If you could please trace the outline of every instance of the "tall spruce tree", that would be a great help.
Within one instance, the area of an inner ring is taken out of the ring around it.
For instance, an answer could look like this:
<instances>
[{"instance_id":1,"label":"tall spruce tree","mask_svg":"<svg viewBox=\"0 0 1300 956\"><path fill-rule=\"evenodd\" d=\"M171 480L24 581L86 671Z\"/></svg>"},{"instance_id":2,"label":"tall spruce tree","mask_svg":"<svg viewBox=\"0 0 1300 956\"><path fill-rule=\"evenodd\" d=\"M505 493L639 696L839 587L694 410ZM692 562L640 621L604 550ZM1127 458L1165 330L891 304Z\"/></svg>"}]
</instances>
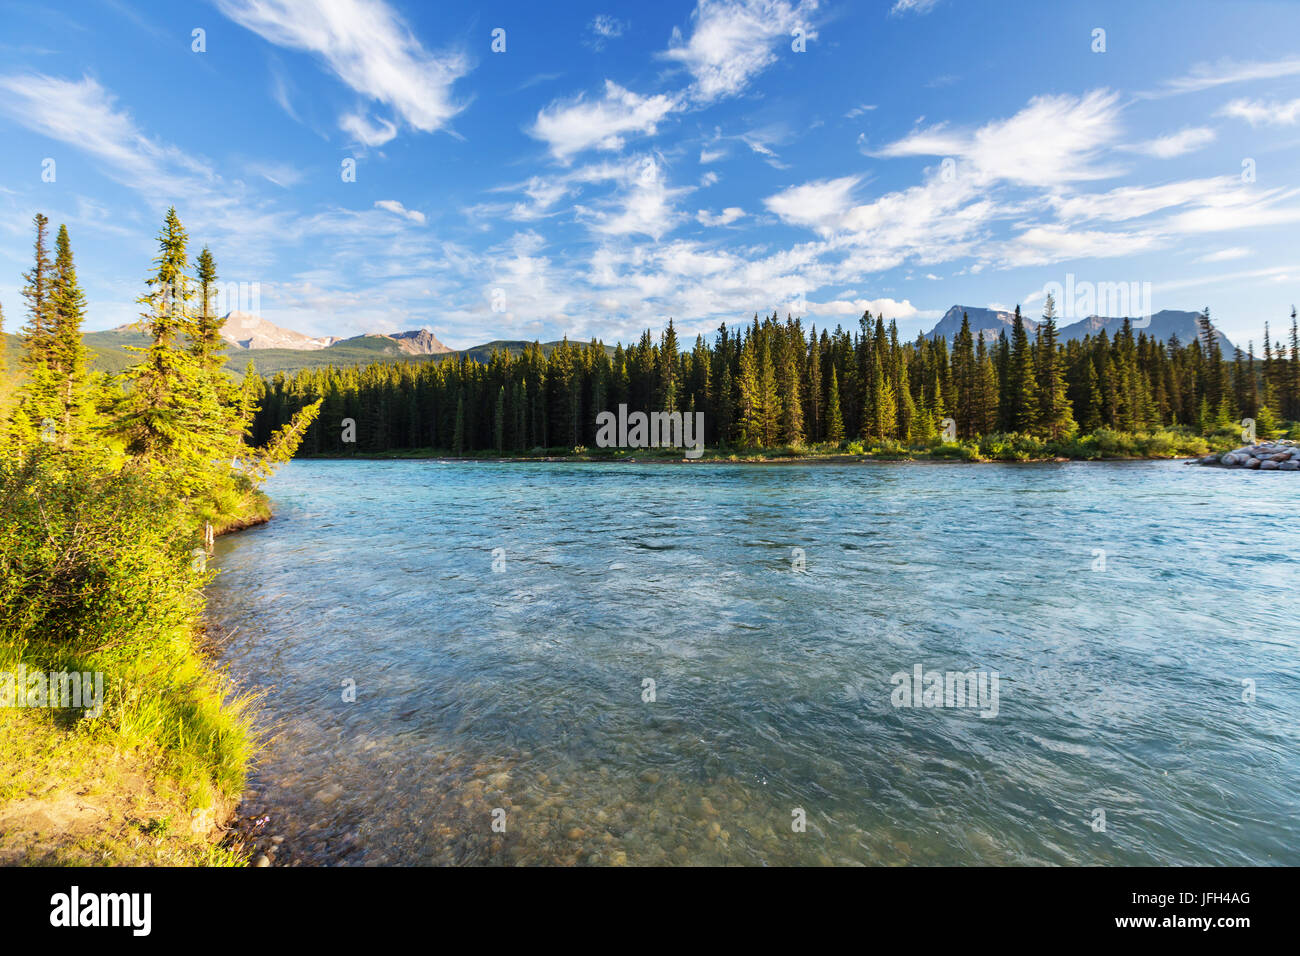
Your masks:
<instances>
[{"instance_id":1,"label":"tall spruce tree","mask_svg":"<svg viewBox=\"0 0 1300 956\"><path fill-rule=\"evenodd\" d=\"M843 441L845 433L840 404L840 396L837 373L832 363L827 400L826 418L827 422L826 431L826 437L827 441L837 444Z\"/></svg>"},{"instance_id":2,"label":"tall spruce tree","mask_svg":"<svg viewBox=\"0 0 1300 956\"><path fill-rule=\"evenodd\" d=\"M1075 424L1068 399L1064 365L1058 346L1055 302L1052 294L1048 292L1044 307L1043 320L1038 329L1037 367L1037 430L1052 439L1059 439L1074 430Z\"/></svg>"},{"instance_id":3,"label":"tall spruce tree","mask_svg":"<svg viewBox=\"0 0 1300 956\"><path fill-rule=\"evenodd\" d=\"M1018 432L1033 432L1038 422L1038 392L1028 337L1018 304L1015 310L1013 322L1011 351L1006 389L1008 403L1007 420L1010 430Z\"/></svg>"},{"instance_id":4,"label":"tall spruce tree","mask_svg":"<svg viewBox=\"0 0 1300 956\"><path fill-rule=\"evenodd\" d=\"M87 442L93 422L94 409L87 382L87 357L81 329L85 316L85 298L78 280L66 225L60 225L56 240L56 253L52 273L50 299L50 331L47 355L47 362L53 381L58 429L57 443L63 448L81 447Z\"/></svg>"},{"instance_id":5,"label":"tall spruce tree","mask_svg":"<svg viewBox=\"0 0 1300 956\"><path fill-rule=\"evenodd\" d=\"M187 274L187 235L174 207L168 209L160 235L154 274L146 280L148 292L137 301L146 308L141 314L141 325L152 341L147 348L127 347L142 359L124 373L129 389L114 409L114 429L124 438L130 453L141 457L199 464L202 460L204 443L196 437L207 431L197 420L200 414L199 396L204 392L200 365L181 337L194 326L189 302L192 296L191 282Z\"/></svg>"}]
</instances>

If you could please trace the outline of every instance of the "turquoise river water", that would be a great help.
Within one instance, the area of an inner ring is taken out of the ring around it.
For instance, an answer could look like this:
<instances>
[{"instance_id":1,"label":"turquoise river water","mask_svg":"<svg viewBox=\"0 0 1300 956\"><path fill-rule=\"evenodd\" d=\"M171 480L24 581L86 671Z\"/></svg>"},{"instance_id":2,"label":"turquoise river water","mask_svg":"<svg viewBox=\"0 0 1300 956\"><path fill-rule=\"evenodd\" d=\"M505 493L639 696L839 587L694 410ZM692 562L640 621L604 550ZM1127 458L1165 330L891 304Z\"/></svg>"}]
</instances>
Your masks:
<instances>
[{"instance_id":1,"label":"turquoise river water","mask_svg":"<svg viewBox=\"0 0 1300 956\"><path fill-rule=\"evenodd\" d=\"M297 461L268 484L278 512L271 524L219 540L209 616L229 637L223 661L242 688L259 693L267 743L251 779L244 812L270 814L267 831L285 836L280 861L327 864L1300 864L1300 478L1162 463L733 465ZM909 700L918 664L923 674L975 673L985 691L977 707L957 696Z\"/></svg>"}]
</instances>

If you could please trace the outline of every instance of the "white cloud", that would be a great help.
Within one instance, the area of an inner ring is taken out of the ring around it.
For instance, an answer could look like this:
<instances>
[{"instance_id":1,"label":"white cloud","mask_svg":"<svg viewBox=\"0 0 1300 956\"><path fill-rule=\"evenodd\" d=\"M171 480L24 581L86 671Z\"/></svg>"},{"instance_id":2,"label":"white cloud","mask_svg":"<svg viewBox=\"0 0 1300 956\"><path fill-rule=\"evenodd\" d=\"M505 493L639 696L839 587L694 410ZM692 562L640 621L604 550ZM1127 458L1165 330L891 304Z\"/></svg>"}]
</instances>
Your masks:
<instances>
[{"instance_id":1,"label":"white cloud","mask_svg":"<svg viewBox=\"0 0 1300 956\"><path fill-rule=\"evenodd\" d=\"M1202 256L1196 260L1197 262L1208 263L1230 261L1248 257L1252 255L1252 250L1244 247L1230 247Z\"/></svg>"},{"instance_id":2,"label":"white cloud","mask_svg":"<svg viewBox=\"0 0 1300 956\"><path fill-rule=\"evenodd\" d=\"M1181 181L1155 186L1122 186L1106 192L1068 195L1059 194L1048 197L1047 202L1055 211L1059 219L1067 223L1096 220L1115 222L1140 218L1167 209L1202 202L1207 195L1233 187L1240 182L1237 177L1223 176Z\"/></svg>"},{"instance_id":3,"label":"white cloud","mask_svg":"<svg viewBox=\"0 0 1300 956\"><path fill-rule=\"evenodd\" d=\"M1223 85L1262 79L1276 79L1289 76L1300 75L1300 58L1290 57L1281 60L1244 62L1223 60L1211 65L1199 64L1184 76L1167 82L1163 90L1164 94L1173 94L1194 92Z\"/></svg>"},{"instance_id":4,"label":"white cloud","mask_svg":"<svg viewBox=\"0 0 1300 956\"><path fill-rule=\"evenodd\" d=\"M937 4L939 0L897 0L890 11L891 15L900 16L908 13L925 14L931 11Z\"/></svg>"},{"instance_id":5,"label":"white cloud","mask_svg":"<svg viewBox=\"0 0 1300 956\"><path fill-rule=\"evenodd\" d=\"M623 167L617 173L621 188L616 197L598 206L580 209L598 233L612 236L645 235L656 241L673 228L684 217L675 207L674 200L688 192L687 188L669 189L663 168L657 160L647 156Z\"/></svg>"},{"instance_id":6,"label":"white cloud","mask_svg":"<svg viewBox=\"0 0 1300 956\"><path fill-rule=\"evenodd\" d=\"M784 0L700 0L692 15L692 28L690 38L685 40L675 27L670 47L660 55L684 66L693 77L692 93L696 99L706 102L740 94L752 79L776 61L779 44L789 49L792 29L802 28L807 39L817 39L810 19L818 7L817 0L802 0L794 6Z\"/></svg>"},{"instance_id":7,"label":"white cloud","mask_svg":"<svg viewBox=\"0 0 1300 956\"><path fill-rule=\"evenodd\" d=\"M844 218L853 204L853 192L861 180L856 176L847 176L835 179L814 181L790 188L764 199L764 205L787 223L810 228L824 235L829 235L842 228Z\"/></svg>"},{"instance_id":8,"label":"white cloud","mask_svg":"<svg viewBox=\"0 0 1300 956\"><path fill-rule=\"evenodd\" d=\"M1161 243L1160 236L1146 232L1123 232L1091 231L1052 226L1038 226L1025 230L1022 234L999 245L993 255L1006 266L1040 266L1073 259L1119 257L1143 252L1157 247Z\"/></svg>"},{"instance_id":9,"label":"white cloud","mask_svg":"<svg viewBox=\"0 0 1300 956\"><path fill-rule=\"evenodd\" d=\"M382 118L372 121L360 113L353 113L340 116L340 128L349 133L361 144L370 147L382 146L396 137L397 129L395 124Z\"/></svg>"},{"instance_id":10,"label":"white cloud","mask_svg":"<svg viewBox=\"0 0 1300 956\"><path fill-rule=\"evenodd\" d=\"M608 40L621 37L629 26L626 22L607 14L597 14L588 25L588 30L591 35L590 45L593 49L602 50Z\"/></svg>"},{"instance_id":11,"label":"white cloud","mask_svg":"<svg viewBox=\"0 0 1300 956\"><path fill-rule=\"evenodd\" d=\"M702 225L715 227L728 225L745 216L744 210L739 207L732 206L724 209L716 215L707 210L702 209L697 212L696 219Z\"/></svg>"},{"instance_id":12,"label":"white cloud","mask_svg":"<svg viewBox=\"0 0 1300 956\"><path fill-rule=\"evenodd\" d=\"M39 74L0 77L0 89L8 94L0 97L0 111L32 130L57 141L73 145L100 160L113 179L135 188L174 196L202 186L216 177L212 169L182 152L149 137L139 130L130 114L117 108L115 97L90 76L76 81Z\"/></svg>"},{"instance_id":13,"label":"white cloud","mask_svg":"<svg viewBox=\"0 0 1300 956\"><path fill-rule=\"evenodd\" d=\"M611 151L621 150L628 134L654 135L659 123L678 106L676 99L668 95L640 96L607 79L603 97L598 100L587 100L582 96L565 103L553 103L540 111L534 124L528 131L533 137L545 142L555 158L567 164L577 153L593 148Z\"/></svg>"},{"instance_id":14,"label":"white cloud","mask_svg":"<svg viewBox=\"0 0 1300 956\"><path fill-rule=\"evenodd\" d=\"M870 111L876 110L877 106L873 104L861 104L845 113L843 118L850 119L854 119Z\"/></svg>"},{"instance_id":15,"label":"white cloud","mask_svg":"<svg viewBox=\"0 0 1300 956\"><path fill-rule=\"evenodd\" d=\"M285 188L289 188L300 183L304 177L304 172L300 167L286 163L252 161L247 164L248 172L261 177L274 184Z\"/></svg>"},{"instance_id":16,"label":"white cloud","mask_svg":"<svg viewBox=\"0 0 1300 956\"><path fill-rule=\"evenodd\" d=\"M955 158L957 178L968 176L982 184L1002 180L1023 185L1052 186L1074 181L1107 178L1116 171L1095 164L1120 134L1118 94L1101 88L1079 97L1064 94L1034 97L1025 108L1008 119L991 122L971 132L952 130L942 123L913 133L872 154L881 157L931 156Z\"/></svg>"},{"instance_id":17,"label":"white cloud","mask_svg":"<svg viewBox=\"0 0 1300 956\"><path fill-rule=\"evenodd\" d=\"M1178 132L1139 143L1125 149L1162 159L1171 159L1200 149L1214 141L1216 135L1213 129L1205 127L1190 127Z\"/></svg>"},{"instance_id":18,"label":"white cloud","mask_svg":"<svg viewBox=\"0 0 1300 956\"><path fill-rule=\"evenodd\" d=\"M947 182L936 176L921 185L883 195L868 203L856 204L853 193L860 183L858 176L816 181L792 188L765 199L765 206L788 224L808 227L827 240L826 251L844 254L834 274L848 282L857 274L884 271L912 257L922 263L934 263L972 254L983 227L1000 212L995 202L980 197L972 182Z\"/></svg>"},{"instance_id":19,"label":"white cloud","mask_svg":"<svg viewBox=\"0 0 1300 956\"><path fill-rule=\"evenodd\" d=\"M379 200L374 203L375 207L388 211L416 223L424 224L426 220L424 213L417 210L408 210L399 200Z\"/></svg>"},{"instance_id":20,"label":"white cloud","mask_svg":"<svg viewBox=\"0 0 1300 956\"><path fill-rule=\"evenodd\" d=\"M381 0L217 0L218 7L226 16L278 46L305 51L317 56L351 89L392 109L398 118L414 129L428 133L444 128L462 107L453 100L452 84L471 70L468 57L453 50L429 54L394 10ZM371 146L392 138L396 133L394 122L351 114L342 117L343 128Z\"/></svg>"},{"instance_id":21,"label":"white cloud","mask_svg":"<svg viewBox=\"0 0 1300 956\"><path fill-rule=\"evenodd\" d=\"M1290 126L1300 122L1300 98L1289 101L1270 101L1239 99L1231 101L1219 111L1219 115L1245 120L1253 127L1264 125L1281 126Z\"/></svg>"},{"instance_id":22,"label":"white cloud","mask_svg":"<svg viewBox=\"0 0 1300 956\"><path fill-rule=\"evenodd\" d=\"M821 303L808 301L807 306L809 314L839 316L861 316L864 311L869 311L874 315L879 315L887 319L907 319L921 316L920 311L908 300L899 301L888 297L873 299L839 299Z\"/></svg>"},{"instance_id":23,"label":"white cloud","mask_svg":"<svg viewBox=\"0 0 1300 956\"><path fill-rule=\"evenodd\" d=\"M1221 190L1204 195L1196 206L1171 217L1165 226L1175 235L1250 229L1300 222L1300 188L1261 189L1257 186L1244 184L1230 178Z\"/></svg>"}]
</instances>

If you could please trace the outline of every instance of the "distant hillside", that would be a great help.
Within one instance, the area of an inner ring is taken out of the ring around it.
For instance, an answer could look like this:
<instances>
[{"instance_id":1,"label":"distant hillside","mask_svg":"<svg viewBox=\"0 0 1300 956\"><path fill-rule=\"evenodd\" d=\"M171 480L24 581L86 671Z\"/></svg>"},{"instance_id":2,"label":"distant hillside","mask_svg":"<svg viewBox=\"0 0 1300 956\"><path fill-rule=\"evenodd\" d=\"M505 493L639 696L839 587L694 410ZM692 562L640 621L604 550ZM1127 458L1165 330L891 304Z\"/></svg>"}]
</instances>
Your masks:
<instances>
[{"instance_id":1,"label":"distant hillside","mask_svg":"<svg viewBox=\"0 0 1300 956\"><path fill-rule=\"evenodd\" d=\"M275 349L316 350L327 348L340 340L336 336L313 337L291 330L279 327L257 315L239 311L234 311L227 314L221 336L229 343L237 348L249 350Z\"/></svg>"},{"instance_id":2,"label":"distant hillside","mask_svg":"<svg viewBox=\"0 0 1300 956\"><path fill-rule=\"evenodd\" d=\"M221 336L236 349L250 351L286 350L291 351L315 351L360 347L367 350L387 349L390 342L396 346L396 351L406 354L423 356L446 354L452 350L439 341L428 328L390 333L370 333L345 339L337 336L312 337L296 331L278 326L257 315L236 311L227 314ZM376 342L363 342L364 339L376 339Z\"/></svg>"},{"instance_id":3,"label":"distant hillside","mask_svg":"<svg viewBox=\"0 0 1300 956\"><path fill-rule=\"evenodd\" d=\"M401 350L411 355L432 355L445 354L453 351L437 339L432 332L427 329L385 334L386 337L396 341Z\"/></svg>"},{"instance_id":4,"label":"distant hillside","mask_svg":"<svg viewBox=\"0 0 1300 956\"><path fill-rule=\"evenodd\" d=\"M223 350L227 357L227 370L242 376L250 360L259 374L269 377L279 372L292 374L300 370L322 368L332 365L337 368L368 365L374 362L423 362L463 356L487 364L494 349L504 350L518 357L531 342L522 340L498 340L462 350L451 350L426 331L427 338L415 338L420 333L405 333L403 338L385 335L365 335L337 341L332 346L313 349L268 348L245 349L229 345ZM117 329L86 333L82 338L90 352L92 369L118 373L137 360L136 354L128 351L127 346L145 347L149 341L144 334L126 327ZM21 341L16 334L4 333L5 373L0 378L0 399L11 390L21 358ZM442 352L414 353L406 350L412 348L442 348ZM540 345L546 355L561 343L554 341ZM607 350L612 356L614 348L607 346Z\"/></svg>"}]
</instances>

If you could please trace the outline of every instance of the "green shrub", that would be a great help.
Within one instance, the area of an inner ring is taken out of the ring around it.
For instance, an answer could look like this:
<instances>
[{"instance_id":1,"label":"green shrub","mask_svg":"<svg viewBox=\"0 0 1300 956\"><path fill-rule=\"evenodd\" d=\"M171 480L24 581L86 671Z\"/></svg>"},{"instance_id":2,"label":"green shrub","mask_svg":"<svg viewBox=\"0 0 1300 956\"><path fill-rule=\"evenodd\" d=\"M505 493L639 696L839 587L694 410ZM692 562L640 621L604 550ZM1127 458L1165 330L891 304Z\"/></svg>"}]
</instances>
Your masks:
<instances>
[{"instance_id":1,"label":"green shrub","mask_svg":"<svg viewBox=\"0 0 1300 956\"><path fill-rule=\"evenodd\" d=\"M157 756L185 783L194 806L211 806L215 792L227 798L238 793L253 746L248 699L234 696L227 678L211 669L197 648L203 585L211 578L193 552L202 542L192 514L173 495L164 477L138 465L111 473L86 460L42 450L22 461L0 462L0 670L12 670L21 662L30 670L99 672L104 675L104 711L87 731L110 737L115 745L143 749Z\"/></svg>"},{"instance_id":2,"label":"green shrub","mask_svg":"<svg viewBox=\"0 0 1300 956\"><path fill-rule=\"evenodd\" d=\"M202 542L191 516L184 512L161 477L141 467L111 473L43 450L21 462L0 463L0 632L12 637L95 646L118 645L182 626L196 615L200 588L208 576L193 566L192 550Z\"/></svg>"}]
</instances>

